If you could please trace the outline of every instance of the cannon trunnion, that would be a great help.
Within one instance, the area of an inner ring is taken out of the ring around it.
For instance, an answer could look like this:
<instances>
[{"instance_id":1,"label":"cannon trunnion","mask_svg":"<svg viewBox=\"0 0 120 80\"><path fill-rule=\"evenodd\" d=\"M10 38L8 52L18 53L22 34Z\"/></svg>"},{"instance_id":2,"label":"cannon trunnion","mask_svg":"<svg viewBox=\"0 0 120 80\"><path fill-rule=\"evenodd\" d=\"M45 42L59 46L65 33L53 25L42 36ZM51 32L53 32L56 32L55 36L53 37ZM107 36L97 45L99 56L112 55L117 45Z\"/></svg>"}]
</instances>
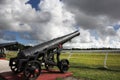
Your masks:
<instances>
[{"instance_id":1,"label":"cannon trunnion","mask_svg":"<svg viewBox=\"0 0 120 80\"><path fill-rule=\"evenodd\" d=\"M27 49L25 50L20 51L17 56L18 57L12 58L10 60L9 65L11 69L14 73L18 73L23 72L25 78L28 79L34 79L38 77L40 75L42 68L41 68L44 63L44 65L47 71L48 69L48 71L55 66L57 66L59 68L60 72L64 73L64 72L68 71L69 67L69 61L66 59L64 59L60 60L60 53L62 49L62 45L67 42L71 40L73 38L79 35L80 33L77 31L74 32L64 36L60 37L54 39L43 43Z\"/></svg>"}]
</instances>

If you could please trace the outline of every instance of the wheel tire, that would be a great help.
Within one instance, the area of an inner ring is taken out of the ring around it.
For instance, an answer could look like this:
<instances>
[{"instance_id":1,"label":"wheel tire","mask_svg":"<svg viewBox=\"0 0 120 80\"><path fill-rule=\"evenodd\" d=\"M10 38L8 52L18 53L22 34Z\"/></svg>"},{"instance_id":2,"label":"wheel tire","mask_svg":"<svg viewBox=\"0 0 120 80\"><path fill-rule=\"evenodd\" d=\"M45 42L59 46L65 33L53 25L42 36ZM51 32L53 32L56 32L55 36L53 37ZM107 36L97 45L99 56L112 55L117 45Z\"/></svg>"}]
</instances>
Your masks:
<instances>
[{"instance_id":1,"label":"wheel tire","mask_svg":"<svg viewBox=\"0 0 120 80\"><path fill-rule=\"evenodd\" d=\"M24 73L25 80L34 80L40 75L41 71L41 66L40 62L33 60L35 61L31 61L26 64L25 69L23 75Z\"/></svg>"},{"instance_id":2,"label":"wheel tire","mask_svg":"<svg viewBox=\"0 0 120 80\"><path fill-rule=\"evenodd\" d=\"M21 72L23 70L18 69L18 60L15 58L14 57L11 61L11 63L10 67L12 71L12 72L17 73Z\"/></svg>"},{"instance_id":3,"label":"wheel tire","mask_svg":"<svg viewBox=\"0 0 120 80\"><path fill-rule=\"evenodd\" d=\"M60 61L58 65L59 68L62 73L64 73L68 71L69 67L69 61L66 59L64 59Z\"/></svg>"}]
</instances>

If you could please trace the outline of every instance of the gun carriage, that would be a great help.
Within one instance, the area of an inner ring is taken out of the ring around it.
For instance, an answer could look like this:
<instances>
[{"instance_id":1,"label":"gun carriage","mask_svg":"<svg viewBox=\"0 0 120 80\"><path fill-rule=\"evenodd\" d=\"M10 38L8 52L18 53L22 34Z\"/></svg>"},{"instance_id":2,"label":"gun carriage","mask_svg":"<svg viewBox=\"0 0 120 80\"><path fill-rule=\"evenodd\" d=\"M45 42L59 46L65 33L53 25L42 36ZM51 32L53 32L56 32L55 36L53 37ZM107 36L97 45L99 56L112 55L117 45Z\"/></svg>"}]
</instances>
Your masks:
<instances>
[{"instance_id":1,"label":"gun carriage","mask_svg":"<svg viewBox=\"0 0 120 80\"><path fill-rule=\"evenodd\" d=\"M18 42L12 42L8 43L1 43L0 46L0 58L5 58L6 57L5 50L6 50L5 47L13 46L18 44Z\"/></svg>"},{"instance_id":2,"label":"gun carriage","mask_svg":"<svg viewBox=\"0 0 120 80\"><path fill-rule=\"evenodd\" d=\"M26 79L35 78L36 78L40 75L42 68L41 70L42 63L44 63L46 70L50 70L50 68L54 68L52 67L57 66L59 68L60 72L64 73L64 72L68 71L69 67L69 61L66 59L64 59L60 60L60 53L62 49L62 45L67 42L71 40L73 38L79 35L80 33L77 31L76 30L75 32L68 34L64 36L60 37L54 39L43 43L27 49L23 50L20 51L17 55L17 57L13 58L10 59L9 65L11 69L14 73L18 73L23 72L24 75ZM54 56L56 53L56 57Z\"/></svg>"}]
</instances>

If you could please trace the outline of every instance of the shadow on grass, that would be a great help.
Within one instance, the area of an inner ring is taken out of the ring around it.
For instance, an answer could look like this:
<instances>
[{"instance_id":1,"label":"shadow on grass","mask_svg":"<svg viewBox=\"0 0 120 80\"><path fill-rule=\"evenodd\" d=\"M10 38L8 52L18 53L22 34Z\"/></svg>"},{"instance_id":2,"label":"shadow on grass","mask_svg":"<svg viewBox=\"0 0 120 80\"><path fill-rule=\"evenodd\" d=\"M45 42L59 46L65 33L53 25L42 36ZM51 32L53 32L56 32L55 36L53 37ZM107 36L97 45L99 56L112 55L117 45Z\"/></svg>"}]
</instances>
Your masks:
<instances>
[{"instance_id":1,"label":"shadow on grass","mask_svg":"<svg viewBox=\"0 0 120 80\"><path fill-rule=\"evenodd\" d=\"M72 68L76 68L85 69L89 69L98 70L111 71L116 72L120 72L120 70L115 69L117 70L114 69L111 69L103 67L95 67L83 66L74 66L76 65L72 66L74 65L69 66Z\"/></svg>"}]
</instances>

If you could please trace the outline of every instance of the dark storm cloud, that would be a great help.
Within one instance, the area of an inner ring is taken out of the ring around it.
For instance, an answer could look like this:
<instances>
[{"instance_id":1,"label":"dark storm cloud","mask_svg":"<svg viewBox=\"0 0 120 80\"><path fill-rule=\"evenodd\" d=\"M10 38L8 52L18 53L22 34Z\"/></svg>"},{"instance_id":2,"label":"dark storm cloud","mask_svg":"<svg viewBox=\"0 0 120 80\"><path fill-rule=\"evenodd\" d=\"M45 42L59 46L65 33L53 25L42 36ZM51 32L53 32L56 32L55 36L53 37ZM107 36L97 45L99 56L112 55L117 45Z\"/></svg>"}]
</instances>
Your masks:
<instances>
[{"instance_id":1,"label":"dark storm cloud","mask_svg":"<svg viewBox=\"0 0 120 80\"><path fill-rule=\"evenodd\" d=\"M78 10L85 12L87 14L96 16L94 15L106 15L113 18L118 19L120 19L119 15L120 13L120 0L64 0L65 4L66 2L70 8L80 9Z\"/></svg>"},{"instance_id":2,"label":"dark storm cloud","mask_svg":"<svg viewBox=\"0 0 120 80\"><path fill-rule=\"evenodd\" d=\"M5 0L0 0L0 4L4 4L5 2Z\"/></svg>"},{"instance_id":3,"label":"dark storm cloud","mask_svg":"<svg viewBox=\"0 0 120 80\"><path fill-rule=\"evenodd\" d=\"M107 37L115 36L117 35L116 32L112 26L113 26L113 25L118 23L120 18L119 16L120 12L120 0L66 0L62 1L66 4L66 8L72 12L75 15L75 19L77 23L77 25L86 30L95 30L97 33L99 37L99 38L104 39ZM110 29L109 26L111 25L112 25Z\"/></svg>"},{"instance_id":4,"label":"dark storm cloud","mask_svg":"<svg viewBox=\"0 0 120 80\"><path fill-rule=\"evenodd\" d=\"M90 16L80 12L75 12L75 17L77 24L78 25L85 29L97 29L95 28L99 26L98 21L98 19L94 17Z\"/></svg>"},{"instance_id":5,"label":"dark storm cloud","mask_svg":"<svg viewBox=\"0 0 120 80\"><path fill-rule=\"evenodd\" d=\"M8 4L12 1L10 0L0 0L0 6L3 5Z\"/></svg>"},{"instance_id":6,"label":"dark storm cloud","mask_svg":"<svg viewBox=\"0 0 120 80\"><path fill-rule=\"evenodd\" d=\"M104 41L107 37L111 37L109 38L117 36L117 34L115 30L114 30L112 26L110 27L106 27L108 28L102 27L97 29L96 31L99 37L100 38Z\"/></svg>"}]
</instances>

